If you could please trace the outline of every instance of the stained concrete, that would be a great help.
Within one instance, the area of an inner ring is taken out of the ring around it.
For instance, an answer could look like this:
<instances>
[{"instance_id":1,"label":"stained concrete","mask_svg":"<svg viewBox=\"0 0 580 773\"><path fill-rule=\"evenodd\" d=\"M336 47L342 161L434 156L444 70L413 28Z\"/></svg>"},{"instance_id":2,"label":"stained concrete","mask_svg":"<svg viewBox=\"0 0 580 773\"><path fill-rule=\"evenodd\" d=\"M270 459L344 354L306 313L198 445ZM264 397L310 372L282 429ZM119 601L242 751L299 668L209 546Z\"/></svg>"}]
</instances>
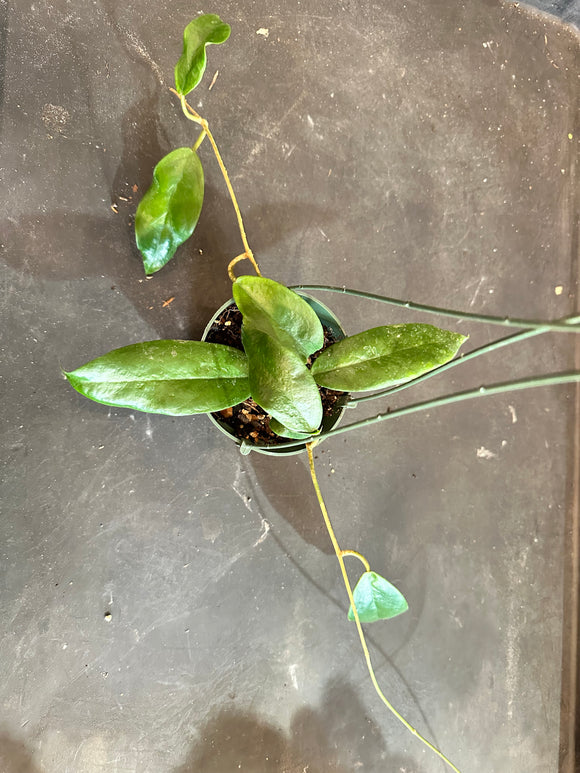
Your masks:
<instances>
[{"instance_id":1,"label":"stained concrete","mask_svg":"<svg viewBox=\"0 0 580 773\"><path fill-rule=\"evenodd\" d=\"M369 683L335 560L316 505L303 456L282 460L241 454L202 417L176 419L112 409L86 401L65 384L60 371L133 341L199 336L212 312L231 294L226 263L241 250L236 223L209 146L201 148L207 183L205 207L194 238L162 272L146 282L131 233L136 205L160 156L196 137L168 90L183 28L198 11L217 12L234 28L228 44L210 49L207 77L191 101L210 121L237 190L251 243L265 274L286 283L327 283L491 314L554 319L578 310L576 171L577 148L578 38L574 29L516 3L330 1L217 3L200 9L183 0L55 0L0 3L2 88L1 161L3 488L1 521L0 760L3 773L190 773L345 771L437 773L445 768L386 712ZM316 452L319 475L340 543L361 552L406 594L411 610L396 620L367 628L379 681L396 707L466 773L552 773L573 770L573 533L577 524L578 392L571 386L509 394L431 411L330 439ZM423 384L411 399L402 393L376 409L529 374L580 368L573 337L550 335L464 366ZM393 321L430 321L470 334L469 349L504 334L488 326L451 321L325 295L350 332ZM360 406L346 420L374 412Z\"/></svg>"}]
</instances>

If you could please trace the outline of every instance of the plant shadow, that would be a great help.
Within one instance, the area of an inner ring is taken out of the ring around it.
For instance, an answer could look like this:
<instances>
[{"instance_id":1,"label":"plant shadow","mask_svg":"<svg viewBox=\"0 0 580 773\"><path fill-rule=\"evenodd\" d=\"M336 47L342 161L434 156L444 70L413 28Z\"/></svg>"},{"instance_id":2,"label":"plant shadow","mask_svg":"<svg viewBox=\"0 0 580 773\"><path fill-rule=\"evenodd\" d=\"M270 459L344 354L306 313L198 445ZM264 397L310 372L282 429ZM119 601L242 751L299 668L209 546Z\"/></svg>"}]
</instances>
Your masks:
<instances>
[{"instance_id":1,"label":"plant shadow","mask_svg":"<svg viewBox=\"0 0 580 773\"><path fill-rule=\"evenodd\" d=\"M5 731L0 732L0 770L4 773L41 773L40 769L34 762L31 754L24 743L15 739Z\"/></svg>"},{"instance_id":2,"label":"plant shadow","mask_svg":"<svg viewBox=\"0 0 580 773\"><path fill-rule=\"evenodd\" d=\"M231 285L225 269L228 262L241 248L235 225L222 226L223 212L232 207L228 199L206 185L204 209L192 240L181 247L173 260L149 280L145 278L139 253L134 243L134 217L136 203L119 201L117 214L91 215L56 209L45 215L34 214L8 218L0 223L2 242L0 246L0 260L23 276L52 281L81 281L87 278L104 279L109 283L110 291L123 294L131 303L142 320L154 329L160 338L198 338L216 309L231 297ZM247 222L258 222L263 235L262 248L284 238L284 228L300 228L301 219L310 215L305 207L272 204L249 209ZM166 304L171 297L175 302Z\"/></svg>"},{"instance_id":3,"label":"plant shadow","mask_svg":"<svg viewBox=\"0 0 580 773\"><path fill-rule=\"evenodd\" d=\"M354 689L349 684L336 682L326 688L318 707L304 707L295 713L287 731L258 715L233 708L218 710L199 731L199 740L193 744L184 763L173 773L221 773L238 770L254 773L319 773L326 770L335 773L350 773L354 770L405 770L421 773L411 758L388 751L379 727L367 714Z\"/></svg>"},{"instance_id":4,"label":"plant shadow","mask_svg":"<svg viewBox=\"0 0 580 773\"><path fill-rule=\"evenodd\" d=\"M312 485L308 470L294 457L287 457L284 462L284 476L276 475L272 465L281 465L282 460L255 453L249 456L255 479L253 495L259 500L263 498L294 530L304 541L327 555L333 555L334 551L320 512L316 496L305 497L304 494Z\"/></svg>"},{"instance_id":5,"label":"plant shadow","mask_svg":"<svg viewBox=\"0 0 580 773\"><path fill-rule=\"evenodd\" d=\"M206 173L204 204L200 220L192 238L179 249L174 259L150 280L146 281L139 252L135 243L134 222L137 205L151 183L154 167L165 154L180 144L188 144L192 134L180 124L179 108L160 78L140 56L116 22L114 4L107 2L108 16L114 31L133 66L139 70L138 78L143 95L126 109L121 118L122 151L115 167L111 168L112 158L104 157L87 169L87 188L91 185L90 174L99 174L107 181L110 200L102 202L102 212L94 205L89 212L59 208L59 184L67 192L71 182L66 176L57 179L57 188L41 212L9 215L0 223L0 259L23 275L46 280L81 280L91 277L109 280L111 291L124 294L142 318L161 338L198 338L216 309L231 297L231 286L225 269L229 261L242 250L235 214L208 143L199 150ZM336 217L332 209L304 203L270 201L242 206L245 224L258 257L284 240L295 231L304 232L315 218L323 224ZM175 140L175 129L167 126L163 113L182 130L189 140ZM63 155L75 153L73 145L62 147ZM4 14L0 8L0 42ZM1 98L2 54L0 50L0 94ZM86 88L90 89L90 76L85 73ZM70 168L74 170L77 160L71 159Z\"/></svg>"}]
</instances>

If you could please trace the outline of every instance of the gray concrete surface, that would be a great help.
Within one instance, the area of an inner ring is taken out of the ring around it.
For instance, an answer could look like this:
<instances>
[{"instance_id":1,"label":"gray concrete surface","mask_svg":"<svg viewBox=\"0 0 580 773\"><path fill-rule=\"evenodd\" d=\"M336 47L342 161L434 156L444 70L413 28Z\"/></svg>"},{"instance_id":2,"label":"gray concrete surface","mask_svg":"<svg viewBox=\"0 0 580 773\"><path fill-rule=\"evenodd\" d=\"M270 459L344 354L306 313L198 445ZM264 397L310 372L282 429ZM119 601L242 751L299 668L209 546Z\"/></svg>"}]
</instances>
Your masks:
<instances>
[{"instance_id":1,"label":"gray concrete surface","mask_svg":"<svg viewBox=\"0 0 580 773\"><path fill-rule=\"evenodd\" d=\"M554 16L569 24L572 24L579 28L580 24L580 2L577 0L531 0L527 4L543 12Z\"/></svg>"},{"instance_id":2,"label":"gray concrete surface","mask_svg":"<svg viewBox=\"0 0 580 773\"><path fill-rule=\"evenodd\" d=\"M5 773L202 773L441 772L445 767L387 714L369 684L336 565L315 502L304 458L243 457L201 417L175 419L106 408L81 399L59 373L119 345L161 337L196 337L231 290L224 267L240 249L236 225L217 167L204 146L207 200L194 240L155 278L145 282L131 232L136 204L160 155L195 137L168 91L184 25L199 11L219 13L234 29L227 45L211 48L207 78L192 100L212 126L232 175L254 250L266 274L285 283L329 283L493 314L557 319L578 309L576 196L578 39L574 30L518 4L433 2L229 2L199 8L181 0L0 2L2 87L0 173L4 194L0 220L3 491L1 507L0 769ZM397 708L467 773L552 773L572 770L573 668L573 530L577 524L577 390L563 386L445 408L340 437L318 449L320 480L342 545L361 551L407 595L411 611L394 621L368 627L379 680ZM579 367L573 338L549 336L453 371L423 385L413 399L539 372ZM426 318L326 295L351 333L380 323ZM470 349L499 334L488 327L430 319L470 334Z\"/></svg>"}]
</instances>

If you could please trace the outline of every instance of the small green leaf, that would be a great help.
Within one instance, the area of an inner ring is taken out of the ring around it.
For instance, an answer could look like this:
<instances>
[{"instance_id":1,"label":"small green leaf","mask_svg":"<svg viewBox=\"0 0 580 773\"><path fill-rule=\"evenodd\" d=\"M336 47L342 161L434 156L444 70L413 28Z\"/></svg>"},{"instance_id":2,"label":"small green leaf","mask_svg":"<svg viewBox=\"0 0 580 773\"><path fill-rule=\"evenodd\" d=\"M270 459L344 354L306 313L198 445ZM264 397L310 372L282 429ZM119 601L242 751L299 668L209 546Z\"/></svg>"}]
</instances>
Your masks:
<instances>
[{"instance_id":1,"label":"small green leaf","mask_svg":"<svg viewBox=\"0 0 580 773\"><path fill-rule=\"evenodd\" d=\"M183 52L175 67L175 78L176 90L180 95L185 96L196 87L201 80L206 68L206 46L212 44L220 44L226 41L230 34L230 26L222 21L217 15L206 14L198 17L188 24L184 31L183 38Z\"/></svg>"},{"instance_id":2,"label":"small green leaf","mask_svg":"<svg viewBox=\"0 0 580 773\"><path fill-rule=\"evenodd\" d=\"M152 184L142 199L137 209L135 221L135 231L137 245L142 254L146 274L150 275L162 268L173 256L178 247L191 236L198 221L202 206L204 191L204 178L202 166L198 156L191 148L183 147L169 153L155 166Z\"/></svg>"},{"instance_id":3,"label":"small green leaf","mask_svg":"<svg viewBox=\"0 0 580 773\"><path fill-rule=\"evenodd\" d=\"M290 430L274 418L270 419L270 429L277 435L282 437L301 440L310 438L314 433L303 433Z\"/></svg>"},{"instance_id":4,"label":"small green leaf","mask_svg":"<svg viewBox=\"0 0 580 773\"><path fill-rule=\"evenodd\" d=\"M353 596L360 622L372 622L382 619L390 619L408 610L408 603L398 589L385 579L374 572L368 571L361 576L353 592ZM355 620L351 604L348 614L348 620Z\"/></svg>"},{"instance_id":5,"label":"small green leaf","mask_svg":"<svg viewBox=\"0 0 580 773\"><path fill-rule=\"evenodd\" d=\"M261 331L277 341L283 348L295 350L305 363L308 357L324 345L324 334L321 322L311 306L296 293L279 283L267 278L248 275L239 277L233 284L234 299L243 316L244 324Z\"/></svg>"},{"instance_id":6,"label":"small green leaf","mask_svg":"<svg viewBox=\"0 0 580 773\"><path fill-rule=\"evenodd\" d=\"M260 406L289 430L310 435L317 431L322 420L322 404L318 388L309 370L296 352L290 349L285 349L279 342L262 331L243 324L242 331L242 341L248 359L251 396Z\"/></svg>"},{"instance_id":7,"label":"small green leaf","mask_svg":"<svg viewBox=\"0 0 580 773\"><path fill-rule=\"evenodd\" d=\"M247 358L241 351L224 345L196 341L160 340L130 345L114 350L64 375L75 389L88 398L104 404L130 408L146 412L173 415L186 415L221 410L243 401L250 396Z\"/></svg>"},{"instance_id":8,"label":"small green leaf","mask_svg":"<svg viewBox=\"0 0 580 773\"><path fill-rule=\"evenodd\" d=\"M313 364L312 372L318 384L335 390L353 392L383 388L415 377L451 360L466 339L463 335L443 330L427 324L401 324L374 328L346 338L326 348Z\"/></svg>"}]
</instances>

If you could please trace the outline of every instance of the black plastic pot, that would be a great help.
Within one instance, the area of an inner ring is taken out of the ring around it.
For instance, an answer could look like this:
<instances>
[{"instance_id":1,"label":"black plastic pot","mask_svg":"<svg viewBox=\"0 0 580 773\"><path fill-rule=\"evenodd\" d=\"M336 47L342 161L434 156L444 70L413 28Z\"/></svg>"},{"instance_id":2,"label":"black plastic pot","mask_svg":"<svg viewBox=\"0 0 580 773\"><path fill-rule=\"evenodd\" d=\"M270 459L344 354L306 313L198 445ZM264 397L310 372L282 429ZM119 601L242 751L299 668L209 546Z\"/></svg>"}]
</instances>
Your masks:
<instances>
[{"instance_id":1,"label":"black plastic pot","mask_svg":"<svg viewBox=\"0 0 580 773\"><path fill-rule=\"evenodd\" d=\"M253 451L267 455L277 456L284 455L294 455L302 452L307 448L305 443L287 448L278 448L274 445L269 447L257 447L235 436L232 429L226 422L222 422L213 415L208 414L210 420L222 433L226 435L239 446L241 453L247 454ZM320 319L321 323L329 329L337 340L344 338L346 334L340 322L334 313L318 300L302 292L297 293L310 305ZM323 417L322 432L328 431L337 425L341 419L345 409L343 404L337 404L335 410L330 414ZM204 330L202 340L205 340L213 324L219 317L235 301L229 300L218 309Z\"/></svg>"}]
</instances>

